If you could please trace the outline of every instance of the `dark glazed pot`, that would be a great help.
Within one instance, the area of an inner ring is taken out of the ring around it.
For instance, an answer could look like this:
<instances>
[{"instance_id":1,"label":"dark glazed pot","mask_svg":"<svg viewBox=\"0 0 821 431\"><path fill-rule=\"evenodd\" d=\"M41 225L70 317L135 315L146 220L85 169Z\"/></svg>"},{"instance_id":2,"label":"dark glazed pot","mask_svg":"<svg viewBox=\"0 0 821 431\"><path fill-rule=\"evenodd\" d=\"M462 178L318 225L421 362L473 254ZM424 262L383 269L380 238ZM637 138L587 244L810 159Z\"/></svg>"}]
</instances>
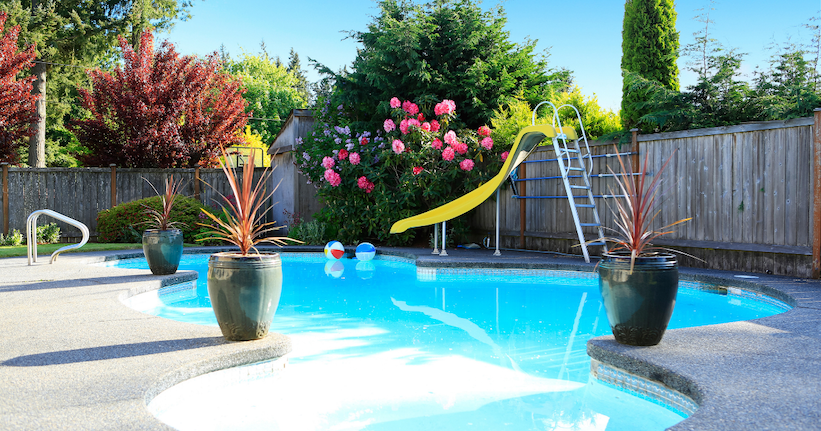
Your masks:
<instances>
[{"instance_id":1,"label":"dark glazed pot","mask_svg":"<svg viewBox=\"0 0 821 431\"><path fill-rule=\"evenodd\" d=\"M624 344L638 346L650 346L658 344L662 339L674 309L678 286L678 270L676 257L669 254L636 258L633 271L630 270L631 260L629 255L605 253L598 267L600 290L610 325L617 342Z\"/></svg>"},{"instance_id":2,"label":"dark glazed pot","mask_svg":"<svg viewBox=\"0 0 821 431\"><path fill-rule=\"evenodd\" d=\"M152 273L156 275L162 275L173 274L177 271L183 250L183 235L182 231L178 229L162 230L151 229L147 230L143 233L142 241L144 254Z\"/></svg>"},{"instance_id":3,"label":"dark glazed pot","mask_svg":"<svg viewBox=\"0 0 821 431\"><path fill-rule=\"evenodd\" d=\"M246 256L231 252L211 254L209 261L209 268L207 278L208 291L212 306L224 337L231 341L240 341L260 339L266 336L279 303L282 284L282 268L279 254L250 254Z\"/></svg>"}]
</instances>

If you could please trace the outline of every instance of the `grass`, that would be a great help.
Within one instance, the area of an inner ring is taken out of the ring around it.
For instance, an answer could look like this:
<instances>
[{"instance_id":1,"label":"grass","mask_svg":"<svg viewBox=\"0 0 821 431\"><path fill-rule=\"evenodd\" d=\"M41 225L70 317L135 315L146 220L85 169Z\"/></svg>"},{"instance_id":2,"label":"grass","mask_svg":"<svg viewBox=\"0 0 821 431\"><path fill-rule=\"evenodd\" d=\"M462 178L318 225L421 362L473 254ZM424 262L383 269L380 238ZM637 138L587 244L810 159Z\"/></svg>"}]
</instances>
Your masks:
<instances>
[{"instance_id":1,"label":"grass","mask_svg":"<svg viewBox=\"0 0 821 431\"><path fill-rule=\"evenodd\" d=\"M142 250L142 243L88 243L79 249L68 250L64 253L79 252L102 251L111 250L137 249ZM27 256L27 245L21 245L19 246L0 246L0 258L20 256ZM60 243L56 244L42 244L37 246L38 255L49 255L59 248L69 245L68 243Z\"/></svg>"}]
</instances>

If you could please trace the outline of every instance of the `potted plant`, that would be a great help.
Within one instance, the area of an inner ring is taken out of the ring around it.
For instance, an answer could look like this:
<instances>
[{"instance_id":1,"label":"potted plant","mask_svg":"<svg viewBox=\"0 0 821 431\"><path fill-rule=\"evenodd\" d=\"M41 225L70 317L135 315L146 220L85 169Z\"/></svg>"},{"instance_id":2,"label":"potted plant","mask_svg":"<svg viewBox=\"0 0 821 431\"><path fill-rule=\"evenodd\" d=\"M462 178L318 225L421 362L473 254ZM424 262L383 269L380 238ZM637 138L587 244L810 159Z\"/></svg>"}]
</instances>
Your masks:
<instances>
[{"instance_id":1,"label":"potted plant","mask_svg":"<svg viewBox=\"0 0 821 431\"><path fill-rule=\"evenodd\" d=\"M214 253L210 256L207 283L211 304L224 337L231 341L241 341L259 339L266 336L279 303L282 284L282 269L280 255L276 253L260 253L255 246L262 241L284 246L286 240L297 241L286 237L261 237L266 233L283 227L275 227L273 222L261 223L260 209L273 192L266 194L264 185L271 175L267 168L255 184L253 179L254 171L254 152L243 167L241 183L224 150L220 165L227 178L232 194L232 200L220 194L225 203L221 217L202 208L203 213L211 220L212 224L201 224L211 229L209 238L197 239L201 241L215 239L228 242L238 247L238 251Z\"/></svg>"},{"instance_id":2,"label":"potted plant","mask_svg":"<svg viewBox=\"0 0 821 431\"><path fill-rule=\"evenodd\" d=\"M627 169L622 158L617 156L623 174L616 174L611 170L622 196L615 199L615 207L610 206L618 229L608 229L615 232L618 236L599 238L615 245L603 257L598 266L600 290L612 332L619 343L638 346L657 345L662 338L674 309L678 286L678 271L677 258L666 249L651 246L651 241L660 236L671 233L670 227L690 220L690 218L679 220L658 230L653 229L652 224L658 212L655 208L656 198L660 196L661 174L672 158L672 154L650 181L647 180L647 156L638 175L632 175L632 169Z\"/></svg>"},{"instance_id":3,"label":"potted plant","mask_svg":"<svg viewBox=\"0 0 821 431\"><path fill-rule=\"evenodd\" d=\"M146 180L161 198L161 206L159 210L144 204L144 212L150 217L145 223L149 228L142 234L142 242L144 254L152 273L156 275L164 275L176 273L183 251L183 232L175 227L183 223L171 221L171 213L177 195L182 186L182 181L175 183L171 174L165 183L165 194L160 194L150 181Z\"/></svg>"}]
</instances>

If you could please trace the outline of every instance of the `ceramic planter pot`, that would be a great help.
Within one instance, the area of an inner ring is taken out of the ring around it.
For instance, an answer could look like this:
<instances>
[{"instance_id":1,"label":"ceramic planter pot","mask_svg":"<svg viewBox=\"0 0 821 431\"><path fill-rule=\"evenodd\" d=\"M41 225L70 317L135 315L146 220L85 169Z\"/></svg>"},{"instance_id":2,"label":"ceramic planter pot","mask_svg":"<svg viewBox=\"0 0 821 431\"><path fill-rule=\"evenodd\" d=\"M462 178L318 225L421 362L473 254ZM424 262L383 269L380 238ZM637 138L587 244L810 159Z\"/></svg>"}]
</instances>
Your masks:
<instances>
[{"instance_id":1,"label":"ceramic planter pot","mask_svg":"<svg viewBox=\"0 0 821 431\"><path fill-rule=\"evenodd\" d=\"M182 231L178 229L162 230L151 229L147 230L143 233L142 242L144 254L152 273L156 275L163 275L172 274L177 271L183 250L183 235Z\"/></svg>"},{"instance_id":2,"label":"ceramic planter pot","mask_svg":"<svg viewBox=\"0 0 821 431\"><path fill-rule=\"evenodd\" d=\"M266 336L280 300L282 281L282 267L279 254L258 254L243 256L237 253L225 252L210 255L207 279L209 297L223 336L229 341L240 341L260 339Z\"/></svg>"},{"instance_id":3,"label":"ceramic planter pot","mask_svg":"<svg viewBox=\"0 0 821 431\"><path fill-rule=\"evenodd\" d=\"M610 325L617 342L624 344L638 346L650 346L658 344L662 339L674 309L678 286L678 269L676 257L669 254L636 258L634 269L630 270L631 260L629 255L605 253L598 267L600 290Z\"/></svg>"}]
</instances>

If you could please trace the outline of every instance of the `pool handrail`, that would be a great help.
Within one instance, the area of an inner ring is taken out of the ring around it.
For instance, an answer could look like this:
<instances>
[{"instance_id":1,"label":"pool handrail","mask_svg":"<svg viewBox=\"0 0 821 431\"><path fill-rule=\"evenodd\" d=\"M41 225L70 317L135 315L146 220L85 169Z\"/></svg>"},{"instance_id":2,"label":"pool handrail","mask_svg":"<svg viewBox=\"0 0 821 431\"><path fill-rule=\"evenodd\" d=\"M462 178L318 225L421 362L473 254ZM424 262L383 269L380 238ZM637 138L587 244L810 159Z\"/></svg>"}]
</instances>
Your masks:
<instances>
[{"instance_id":1,"label":"pool handrail","mask_svg":"<svg viewBox=\"0 0 821 431\"><path fill-rule=\"evenodd\" d=\"M50 264L53 264L59 254L72 249L77 249L86 244L89 238L89 231L86 225L78 221L52 210L46 209L42 209L33 212L28 216L26 224L27 240L28 266L37 262L37 249L36 226L37 218L41 215L46 215L79 228L83 236L81 242L60 248L51 254Z\"/></svg>"}]
</instances>

